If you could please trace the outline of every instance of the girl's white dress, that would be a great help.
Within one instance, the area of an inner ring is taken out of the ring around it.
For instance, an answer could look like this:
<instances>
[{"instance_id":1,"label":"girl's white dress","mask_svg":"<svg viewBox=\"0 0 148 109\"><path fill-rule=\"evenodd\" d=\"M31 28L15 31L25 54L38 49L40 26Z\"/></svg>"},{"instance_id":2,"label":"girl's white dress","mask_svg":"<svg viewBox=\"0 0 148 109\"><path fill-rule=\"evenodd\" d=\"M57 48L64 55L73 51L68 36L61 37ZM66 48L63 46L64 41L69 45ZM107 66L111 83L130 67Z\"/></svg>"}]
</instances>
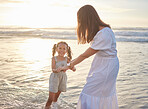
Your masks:
<instances>
[{"instance_id":1,"label":"girl's white dress","mask_svg":"<svg viewBox=\"0 0 148 109\"><path fill-rule=\"evenodd\" d=\"M118 106L116 92L116 80L118 73L119 67L119 63L117 55L116 44L116 42L115 37L113 32L110 28L106 27L105 27L96 34L92 42L91 43L91 48L97 50L99 50L96 54L91 65L91 67L87 78L87 82L84 87L80 95L79 100L77 105L77 109L118 109Z\"/></svg>"}]
</instances>

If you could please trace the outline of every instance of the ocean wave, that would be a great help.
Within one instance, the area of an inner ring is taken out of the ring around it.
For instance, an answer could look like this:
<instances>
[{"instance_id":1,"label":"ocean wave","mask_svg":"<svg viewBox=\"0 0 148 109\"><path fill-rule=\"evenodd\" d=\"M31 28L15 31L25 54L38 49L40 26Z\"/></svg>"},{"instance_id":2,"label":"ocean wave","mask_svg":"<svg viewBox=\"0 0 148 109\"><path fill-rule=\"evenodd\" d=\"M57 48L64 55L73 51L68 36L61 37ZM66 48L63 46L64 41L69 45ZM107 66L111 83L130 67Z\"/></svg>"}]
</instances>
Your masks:
<instances>
[{"instance_id":1,"label":"ocean wave","mask_svg":"<svg viewBox=\"0 0 148 109\"><path fill-rule=\"evenodd\" d=\"M142 31L119 31L114 33L116 34L114 35L121 36L134 36L132 37L136 36L143 37L148 37L148 31L140 32Z\"/></svg>"},{"instance_id":2,"label":"ocean wave","mask_svg":"<svg viewBox=\"0 0 148 109\"><path fill-rule=\"evenodd\" d=\"M19 27L15 28L10 28L6 27L4 28L0 27L0 38L9 37L9 38L14 36L23 37L23 36L32 37L48 38L55 39L65 39L76 40L77 38L76 34L76 30L73 28L17 28ZM141 42L148 42L148 28L144 27L134 27L136 28L130 27L132 28L128 27L121 27L119 28L113 28L113 30L115 34L117 41L124 41Z\"/></svg>"},{"instance_id":3,"label":"ocean wave","mask_svg":"<svg viewBox=\"0 0 148 109\"><path fill-rule=\"evenodd\" d=\"M145 30L148 30L148 27L120 27L114 28L114 27L111 29L116 30L143 30L141 31Z\"/></svg>"}]
</instances>

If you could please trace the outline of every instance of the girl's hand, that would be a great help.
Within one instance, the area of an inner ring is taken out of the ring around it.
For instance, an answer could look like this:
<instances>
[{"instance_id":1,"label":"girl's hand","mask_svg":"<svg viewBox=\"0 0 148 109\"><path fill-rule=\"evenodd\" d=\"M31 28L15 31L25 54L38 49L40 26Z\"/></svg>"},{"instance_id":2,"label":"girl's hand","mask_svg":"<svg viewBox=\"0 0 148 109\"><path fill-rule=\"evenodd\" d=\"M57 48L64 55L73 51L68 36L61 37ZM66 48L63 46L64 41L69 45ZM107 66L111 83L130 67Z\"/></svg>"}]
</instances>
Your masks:
<instances>
[{"instance_id":1,"label":"girl's hand","mask_svg":"<svg viewBox=\"0 0 148 109\"><path fill-rule=\"evenodd\" d=\"M63 68L62 66L62 69L64 72L69 69L68 66L64 66Z\"/></svg>"},{"instance_id":2,"label":"girl's hand","mask_svg":"<svg viewBox=\"0 0 148 109\"><path fill-rule=\"evenodd\" d=\"M62 67L58 67L60 68L57 68L57 73L59 73L62 69Z\"/></svg>"}]
</instances>

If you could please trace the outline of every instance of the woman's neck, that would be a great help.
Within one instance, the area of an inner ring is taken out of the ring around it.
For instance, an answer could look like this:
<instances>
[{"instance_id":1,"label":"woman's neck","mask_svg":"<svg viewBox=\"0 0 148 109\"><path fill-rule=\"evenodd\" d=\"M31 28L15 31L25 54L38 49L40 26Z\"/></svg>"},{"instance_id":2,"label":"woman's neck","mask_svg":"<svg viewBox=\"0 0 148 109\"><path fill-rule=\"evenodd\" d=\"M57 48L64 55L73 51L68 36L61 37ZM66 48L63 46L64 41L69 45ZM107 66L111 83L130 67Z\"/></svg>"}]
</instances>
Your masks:
<instances>
[{"instance_id":1,"label":"woman's neck","mask_svg":"<svg viewBox=\"0 0 148 109\"><path fill-rule=\"evenodd\" d=\"M102 26L99 26L99 30L101 30L106 27Z\"/></svg>"}]
</instances>

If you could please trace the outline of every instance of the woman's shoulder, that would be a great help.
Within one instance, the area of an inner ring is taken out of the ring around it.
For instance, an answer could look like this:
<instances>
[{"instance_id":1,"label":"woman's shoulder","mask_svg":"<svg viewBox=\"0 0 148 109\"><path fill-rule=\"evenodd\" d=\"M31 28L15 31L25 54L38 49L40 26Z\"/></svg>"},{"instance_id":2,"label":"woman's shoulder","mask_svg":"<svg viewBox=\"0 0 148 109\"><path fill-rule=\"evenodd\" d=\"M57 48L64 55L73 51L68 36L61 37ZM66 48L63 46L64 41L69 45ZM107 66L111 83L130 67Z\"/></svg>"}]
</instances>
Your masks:
<instances>
[{"instance_id":1,"label":"woman's shoulder","mask_svg":"<svg viewBox=\"0 0 148 109\"><path fill-rule=\"evenodd\" d=\"M108 27L104 27L104 28L97 32L97 33L94 38L94 40L100 38L109 38L107 37L113 34L113 33L112 29Z\"/></svg>"},{"instance_id":2,"label":"woman's shoulder","mask_svg":"<svg viewBox=\"0 0 148 109\"><path fill-rule=\"evenodd\" d=\"M104 28L97 32L100 33L107 33L112 32L111 28L107 27L104 27Z\"/></svg>"},{"instance_id":3,"label":"woman's shoulder","mask_svg":"<svg viewBox=\"0 0 148 109\"><path fill-rule=\"evenodd\" d=\"M112 38L113 40L112 36L111 29L107 27L106 27L102 29L96 34L96 35L92 41L91 44L91 48L95 49L96 50L106 50L111 48L112 42Z\"/></svg>"}]
</instances>

